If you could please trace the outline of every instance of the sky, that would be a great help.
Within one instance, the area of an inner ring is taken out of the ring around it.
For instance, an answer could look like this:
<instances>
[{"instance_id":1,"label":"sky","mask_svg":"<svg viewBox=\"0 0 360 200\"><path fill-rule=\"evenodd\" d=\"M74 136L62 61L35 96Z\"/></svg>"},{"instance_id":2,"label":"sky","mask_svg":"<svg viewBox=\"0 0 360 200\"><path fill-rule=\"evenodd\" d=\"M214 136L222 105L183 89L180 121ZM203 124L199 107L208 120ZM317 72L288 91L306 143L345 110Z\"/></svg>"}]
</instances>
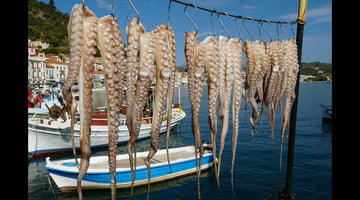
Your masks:
<instances>
[{"instance_id":1,"label":"sky","mask_svg":"<svg viewBox=\"0 0 360 200\"><path fill-rule=\"evenodd\" d=\"M306 17L306 23L304 27L304 31L302 55L302 62L321 62L332 63L332 5L331 0L317 0L308 2ZM256 19L266 19L276 21L295 21L297 17L298 7L299 1L297 0L234 0L182 0L183 2L195 4L197 6L228 13L228 14L239 15ZM169 0L131 0L138 11L140 16L140 21L148 32L152 31L156 26L167 23L168 14ZM176 66L186 66L184 51L185 40L184 31L190 32L195 29L191 22L187 19L184 13L185 6L171 1L169 25L173 28L175 34L177 47ZM203 41L207 35L213 35L213 31L209 12L198 10L192 7L188 7L186 11L198 27L199 42ZM128 2L128 0L115 0L115 16L118 20L119 26L126 43L126 33L125 29L128 23L127 15L131 19L137 16ZM85 0L85 4L89 9L93 11L98 18L111 14L112 10L112 0ZM56 8L61 12L70 14L74 5L81 3L81 0L54 0ZM240 37L235 24L235 18L220 15L219 18L229 32L231 37ZM279 26L279 37L277 33L276 24L270 24L264 23L263 25L273 39L274 40L280 37L280 41L288 39ZM258 24L245 19L245 23L254 39L260 39ZM216 35L228 36L218 21L216 14L213 17ZM249 40L251 38L242 24L242 19L237 20L243 38ZM290 25L285 24L282 26L289 38L296 38L292 33ZM262 28L261 31L262 39L266 41L271 40ZM293 24L293 29L296 35L297 24ZM48 3L50 0L39 0Z\"/></svg>"}]
</instances>

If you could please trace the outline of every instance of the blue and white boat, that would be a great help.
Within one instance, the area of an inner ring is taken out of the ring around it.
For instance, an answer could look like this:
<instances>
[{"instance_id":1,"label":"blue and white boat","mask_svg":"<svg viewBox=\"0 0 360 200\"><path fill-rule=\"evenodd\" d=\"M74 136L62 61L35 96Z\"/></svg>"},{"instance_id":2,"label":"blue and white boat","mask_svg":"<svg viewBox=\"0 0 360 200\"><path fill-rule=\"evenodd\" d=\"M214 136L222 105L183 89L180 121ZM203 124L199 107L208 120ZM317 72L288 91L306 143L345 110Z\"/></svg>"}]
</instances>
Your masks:
<instances>
[{"instance_id":1,"label":"blue and white boat","mask_svg":"<svg viewBox=\"0 0 360 200\"><path fill-rule=\"evenodd\" d=\"M167 160L166 149L159 150L150 161L151 171L151 183L159 182L190 174L196 172L195 153L195 149L192 145L190 146L174 148L169 148L169 155L171 166L171 172ZM54 181L62 192L69 192L76 191L77 185L77 179L79 171L75 163L75 159L58 160L50 161L50 157L47 157L45 167ZM88 171L82 180L82 189L110 189L110 179L108 163L108 156L97 156L90 158L90 163ZM116 175L117 188L126 188L131 187L131 174L128 154L122 154L117 156ZM138 152L136 162L136 178L134 184L136 186L146 185L148 182L148 174L146 165L144 164L144 160L147 156L149 152ZM211 148L209 148L204 150L201 171L212 167L214 159Z\"/></svg>"}]
</instances>

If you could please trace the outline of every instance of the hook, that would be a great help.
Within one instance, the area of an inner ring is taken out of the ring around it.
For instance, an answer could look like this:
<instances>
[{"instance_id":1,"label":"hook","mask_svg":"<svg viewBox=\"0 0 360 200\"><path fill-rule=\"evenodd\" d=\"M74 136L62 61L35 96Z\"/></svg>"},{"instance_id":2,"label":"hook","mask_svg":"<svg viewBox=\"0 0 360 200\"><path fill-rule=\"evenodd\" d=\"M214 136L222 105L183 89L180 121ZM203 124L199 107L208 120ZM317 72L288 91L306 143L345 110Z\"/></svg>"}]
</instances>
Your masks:
<instances>
[{"instance_id":1,"label":"hook","mask_svg":"<svg viewBox=\"0 0 360 200\"><path fill-rule=\"evenodd\" d=\"M279 41L280 40L279 27L278 29L279 24L278 22L276 26L277 32L277 36L278 36L277 40Z\"/></svg>"},{"instance_id":2,"label":"hook","mask_svg":"<svg viewBox=\"0 0 360 200\"><path fill-rule=\"evenodd\" d=\"M266 32L270 39L270 42L272 42L272 38L268 31L267 31L263 25L263 21L262 20L261 25L262 27L265 32ZM266 22L270 24L272 23L269 21L269 20L265 20L265 22Z\"/></svg>"},{"instance_id":3,"label":"hook","mask_svg":"<svg viewBox=\"0 0 360 200\"><path fill-rule=\"evenodd\" d=\"M112 0L112 14L111 14L114 18L115 6L115 2L114 4L115 0Z\"/></svg>"},{"instance_id":4,"label":"hook","mask_svg":"<svg viewBox=\"0 0 360 200\"><path fill-rule=\"evenodd\" d=\"M138 11L136 9L131 1L132 0L128 0L128 1L135 12L137 16L137 20L138 18L137 22L139 23L140 20Z\"/></svg>"},{"instance_id":5,"label":"hook","mask_svg":"<svg viewBox=\"0 0 360 200\"><path fill-rule=\"evenodd\" d=\"M235 19L235 23L240 36L240 40L241 40L245 41L244 40L242 37L242 35L240 31L239 27L237 23L237 19L239 19L237 16Z\"/></svg>"},{"instance_id":6,"label":"hook","mask_svg":"<svg viewBox=\"0 0 360 200\"><path fill-rule=\"evenodd\" d=\"M198 27L197 26L190 17L187 13L186 10L188 5L186 5L184 9L184 12L186 16L194 26L196 30L196 36L198 32ZM197 8L193 3L192 5L196 8Z\"/></svg>"},{"instance_id":7,"label":"hook","mask_svg":"<svg viewBox=\"0 0 360 200\"><path fill-rule=\"evenodd\" d=\"M293 24L296 22L291 22L290 25L291 25L291 29L293 37L294 41L295 39L295 34L293 28Z\"/></svg>"},{"instance_id":8,"label":"hook","mask_svg":"<svg viewBox=\"0 0 360 200\"><path fill-rule=\"evenodd\" d=\"M219 13L217 12L216 11L217 17L217 18L219 22L223 28L226 32L228 36L229 39L230 37L229 32L228 31L225 27L221 21L219 17ZM229 17L230 17L227 13L223 12Z\"/></svg>"},{"instance_id":9,"label":"hook","mask_svg":"<svg viewBox=\"0 0 360 200\"><path fill-rule=\"evenodd\" d=\"M213 33L214 31L214 35L216 38L216 33L213 20L212 16L214 12L211 12L210 16L212 25ZM215 11L216 13L216 10Z\"/></svg>"},{"instance_id":10,"label":"hook","mask_svg":"<svg viewBox=\"0 0 360 200\"><path fill-rule=\"evenodd\" d=\"M259 31L260 41L263 41L260 27L260 21L258 21L258 29Z\"/></svg>"},{"instance_id":11,"label":"hook","mask_svg":"<svg viewBox=\"0 0 360 200\"><path fill-rule=\"evenodd\" d=\"M245 19L249 19L250 18L253 22L254 22L252 18L248 17L248 18L243 18L242 23L244 27L250 36L251 37L251 41L253 41L253 37L249 30L246 26L244 22L245 22Z\"/></svg>"},{"instance_id":12,"label":"hook","mask_svg":"<svg viewBox=\"0 0 360 200\"><path fill-rule=\"evenodd\" d=\"M283 28L282 26L282 22L280 25L280 27L281 29L289 41L289 38L287 34Z\"/></svg>"},{"instance_id":13,"label":"hook","mask_svg":"<svg viewBox=\"0 0 360 200\"><path fill-rule=\"evenodd\" d=\"M168 13L167 24L167 28L169 26L169 22L170 14L171 2L173 1L169 0Z\"/></svg>"}]
</instances>

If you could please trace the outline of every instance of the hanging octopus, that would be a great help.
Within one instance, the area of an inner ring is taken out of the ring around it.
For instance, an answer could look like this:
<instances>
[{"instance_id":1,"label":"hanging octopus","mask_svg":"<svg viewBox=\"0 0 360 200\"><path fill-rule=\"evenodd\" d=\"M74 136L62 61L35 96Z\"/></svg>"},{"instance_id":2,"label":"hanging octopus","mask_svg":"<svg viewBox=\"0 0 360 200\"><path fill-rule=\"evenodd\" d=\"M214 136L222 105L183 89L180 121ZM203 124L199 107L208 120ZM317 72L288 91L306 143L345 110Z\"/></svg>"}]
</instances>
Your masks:
<instances>
[{"instance_id":1,"label":"hanging octopus","mask_svg":"<svg viewBox=\"0 0 360 200\"><path fill-rule=\"evenodd\" d=\"M148 92L151 85L151 82L155 74L155 66L154 62L156 45L155 36L153 32L145 33L147 32L140 32L140 62L139 73L136 85L136 90L135 97L136 101L134 103L131 120L132 130L133 137L131 137L129 143L132 142L134 145L134 163L130 160L131 167L134 168L134 173L132 181L132 187L133 189L133 184L135 180L136 168L136 145L135 141L139 135L141 123L141 118L146 104L149 98ZM133 154L129 153L129 156Z\"/></svg>"},{"instance_id":2,"label":"hanging octopus","mask_svg":"<svg viewBox=\"0 0 360 200\"><path fill-rule=\"evenodd\" d=\"M128 46L127 53L127 61L126 65L127 69L126 90L126 102L127 106L126 119L127 126L131 137L132 133L130 132L132 131L131 124L131 119L134 103L134 97L136 88L136 84L137 78L136 80L137 67L139 66L139 62L137 59L138 54L139 36L140 32L144 32L145 30L141 23L140 22L137 18L133 18L129 23L126 28Z\"/></svg>"},{"instance_id":3,"label":"hanging octopus","mask_svg":"<svg viewBox=\"0 0 360 200\"><path fill-rule=\"evenodd\" d=\"M233 43L235 42L235 38L229 39L223 36L219 36L220 50L220 56L223 58L220 67L224 71L220 75L220 79L222 84L220 84L220 98L219 113L219 117L222 121L221 136L219 152L218 177L220 175L221 163L222 154L224 149L225 144L225 140L227 133L229 125L229 115L230 109L229 111L230 100L232 88L232 84L234 79L233 68L234 63L233 62L235 54L234 53L234 47Z\"/></svg>"},{"instance_id":4,"label":"hanging octopus","mask_svg":"<svg viewBox=\"0 0 360 200\"><path fill-rule=\"evenodd\" d=\"M284 111L281 128L281 139L280 162L280 173L281 171L282 152L283 138L286 127L288 127L288 133L289 131L289 121L291 109L296 97L295 90L296 83L297 81L297 77L299 70L298 60L297 53L297 48L296 41L292 39L283 42L284 60L284 78L282 79L285 79L282 83L284 89L285 95Z\"/></svg>"},{"instance_id":5,"label":"hanging octopus","mask_svg":"<svg viewBox=\"0 0 360 200\"><path fill-rule=\"evenodd\" d=\"M111 188L111 194L113 200L116 196L116 157L117 153L118 131L118 118L120 109L124 96L123 78L124 72L124 54L123 47L124 49L123 41L117 20L114 16L109 15L98 20L98 37L97 44L100 50L101 55L103 55L104 65L106 96L108 125L109 142L109 168Z\"/></svg>"},{"instance_id":6,"label":"hanging octopus","mask_svg":"<svg viewBox=\"0 0 360 200\"><path fill-rule=\"evenodd\" d=\"M262 105L260 115L260 124L262 130L262 116L265 105L264 100L268 83L268 81L270 77L271 64L269 56L266 52L269 52L268 48L269 44L270 43L261 41L258 43L260 50L261 48L261 67L259 75L259 79L257 83L256 93L257 99L257 103L262 103Z\"/></svg>"},{"instance_id":7,"label":"hanging octopus","mask_svg":"<svg viewBox=\"0 0 360 200\"><path fill-rule=\"evenodd\" d=\"M253 129L257 129L256 124L259 114L257 104L255 97L255 92L257 92L257 97L258 95L260 100L262 97L262 92L259 88L259 84L261 86L264 74L265 74L264 63L266 63L265 48L263 44L259 40L253 41L255 42L245 41L244 45L247 61L247 71L246 84L246 88L248 88L248 97L253 110L252 115L249 120L252 125L251 133L254 141Z\"/></svg>"},{"instance_id":8,"label":"hanging octopus","mask_svg":"<svg viewBox=\"0 0 360 200\"><path fill-rule=\"evenodd\" d=\"M155 51L156 67L156 90L155 97L154 110L152 119L151 136L150 135L151 143L149 153L145 160L145 164L148 170L148 192L147 199L149 198L150 188L150 178L151 180L150 171L150 165L149 160L154 156L157 151L159 147L159 134L163 116L165 112L165 108L166 98L168 97L169 89L170 84L172 84L172 64L169 62L173 62L172 58L171 49L175 49L172 46L173 43L169 41L168 34L169 29L166 25L161 25L156 27L153 31L156 39L156 48L148 47L148 52L152 52Z\"/></svg>"},{"instance_id":9,"label":"hanging octopus","mask_svg":"<svg viewBox=\"0 0 360 200\"><path fill-rule=\"evenodd\" d=\"M200 131L199 116L200 104L203 90L202 85L203 74L204 70L203 65L204 65L205 49L202 44L198 44L198 36L194 30L190 32L185 34L185 53L188 70L189 93L191 105L192 119L191 127L195 142L195 147L196 167L198 182L198 196L201 200L200 189L200 181L201 165L203 154L203 150ZM199 146L200 154L199 162L198 164L197 149Z\"/></svg>"},{"instance_id":10,"label":"hanging octopus","mask_svg":"<svg viewBox=\"0 0 360 200\"><path fill-rule=\"evenodd\" d=\"M87 7L82 4L78 4L73 7L70 21L69 22L68 29L70 41L70 77L68 76L64 89L65 98L68 102L72 102L70 90L71 85L76 81L77 71L79 71L79 103L80 125L80 143L81 157L78 177L77 180L77 187L79 199L82 199L81 181L86 173L89 166L89 161L91 152L90 143L91 125L92 99L93 77L92 73L94 69L95 58L94 55L96 52L94 48L96 44L97 36L97 19L94 13ZM72 115L71 129L73 129L74 119ZM75 110L72 105L72 110ZM74 141L73 143L73 150L74 148Z\"/></svg>"},{"instance_id":11,"label":"hanging octopus","mask_svg":"<svg viewBox=\"0 0 360 200\"><path fill-rule=\"evenodd\" d=\"M233 76L234 74L233 83L233 90L232 97L233 95L232 104L232 119L233 129L232 148L231 169L231 182L232 190L235 197L235 192L233 184L233 174L236 154L236 150L237 142L239 127L239 115L243 93L243 85L242 87L243 82L241 72L242 54L242 50L241 41L238 39L233 38L235 39L229 41L232 42L232 47L234 51L233 54L234 54L233 61Z\"/></svg>"},{"instance_id":12,"label":"hanging octopus","mask_svg":"<svg viewBox=\"0 0 360 200\"><path fill-rule=\"evenodd\" d=\"M140 35L144 33L145 29L137 18L133 18L126 27L128 47L127 54L127 66L128 76L126 80L127 82L126 105L127 103L126 117L126 121L129 132L130 138L127 144L127 148L129 157L130 167L132 176L131 195L133 194L133 184L135 179L134 166L136 169L136 144L135 142L139 135L139 131L134 130L140 125L140 119L142 115L138 116L137 112L141 112L141 115L145 104L146 98L141 98L141 101L135 101L136 86L137 80L136 76L137 70L139 63L137 59ZM143 75L142 78L138 76L138 82L144 86L144 84L147 85L146 75L142 72ZM146 88L140 88L143 90L139 90L137 97L144 93L145 89L147 94L148 85ZM147 66L149 75L151 71L150 61ZM132 147L134 146L135 158L133 160ZM138 103L139 105L136 109L134 108ZM151 57L151 54L148 54L149 58ZM144 45L146 40L148 39L144 39ZM146 66L142 71L146 70ZM132 118L135 114L135 119ZM143 64L139 66L144 66L144 62ZM144 56L143 54L143 62L144 60ZM141 108L140 105L144 105ZM135 160L135 166L133 165ZM140 70L139 73L140 76Z\"/></svg>"},{"instance_id":13,"label":"hanging octopus","mask_svg":"<svg viewBox=\"0 0 360 200\"><path fill-rule=\"evenodd\" d=\"M172 28L168 24L166 27L168 31L166 36L170 46L169 51L170 51L169 56L170 56L169 61L169 67L172 71L170 80L169 85L169 89L167 99L167 127L166 142L166 146L167 158L170 169L170 173L171 171L171 167L168 148L169 147L170 129L171 120L172 116L171 111L172 113L172 105L174 93L175 85L175 73L176 69L175 65L176 59L176 41L174 32Z\"/></svg>"},{"instance_id":14,"label":"hanging octopus","mask_svg":"<svg viewBox=\"0 0 360 200\"><path fill-rule=\"evenodd\" d=\"M206 70L208 74L209 79L208 84L208 98L209 116L208 120L210 128L211 140L213 147L213 155L216 159L216 145L217 123L217 113L216 115L219 94L218 87L218 71L217 69L219 61L219 50L218 43L215 36L207 36L203 42L206 49L205 56ZM219 187L219 178L217 173L217 169L216 160L214 159L215 174L217 181Z\"/></svg>"},{"instance_id":15,"label":"hanging octopus","mask_svg":"<svg viewBox=\"0 0 360 200\"><path fill-rule=\"evenodd\" d=\"M272 42L264 42L265 50L266 61L264 72L265 70L262 87L263 87L263 91L262 106L260 116L261 127L262 125L262 117L265 106L267 108L269 124L270 124L271 127L271 110L269 106L270 105L266 103L266 99L268 94L268 88L270 80L272 67L271 59L272 55L271 56L272 52L271 48ZM270 132L270 137L271 135L273 142L274 140L273 136L272 138L271 130Z\"/></svg>"},{"instance_id":16,"label":"hanging octopus","mask_svg":"<svg viewBox=\"0 0 360 200\"><path fill-rule=\"evenodd\" d=\"M265 101L265 105L267 108L268 112L271 136L273 141L274 141L274 134L275 116L276 110L274 110L275 106L275 100L279 93L278 80L280 79L281 81L281 70L283 65L282 46L280 42L278 41L273 41L275 42L271 42L269 46L270 50L270 55L269 53L271 64L271 72L266 94Z\"/></svg>"},{"instance_id":17,"label":"hanging octopus","mask_svg":"<svg viewBox=\"0 0 360 200\"><path fill-rule=\"evenodd\" d=\"M73 98L71 91L71 86L75 83L77 78L79 75L82 54L83 36L83 4L75 4L72 10L67 29L69 40L70 53L69 70L66 81L64 85L62 90L64 95L64 97L67 103L71 104L71 116L70 131L72 143L73 152L77 167L79 168L78 161L76 157L76 152L75 148L74 135L75 113L77 108L77 102L75 99L73 102Z\"/></svg>"}]
</instances>

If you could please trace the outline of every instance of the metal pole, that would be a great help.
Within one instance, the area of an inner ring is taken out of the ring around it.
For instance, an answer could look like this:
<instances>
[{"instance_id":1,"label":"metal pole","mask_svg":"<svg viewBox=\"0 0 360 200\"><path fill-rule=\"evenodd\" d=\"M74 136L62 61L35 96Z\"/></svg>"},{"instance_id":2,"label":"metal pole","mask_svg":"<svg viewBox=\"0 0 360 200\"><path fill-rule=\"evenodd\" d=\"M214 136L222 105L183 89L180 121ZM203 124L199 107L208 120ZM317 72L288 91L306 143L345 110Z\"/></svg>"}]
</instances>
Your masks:
<instances>
[{"instance_id":1,"label":"metal pole","mask_svg":"<svg viewBox=\"0 0 360 200\"><path fill-rule=\"evenodd\" d=\"M294 151L295 140L296 126L297 111L299 86L300 70L297 76L297 80L295 90L296 97L293 105L291 110L290 117L288 144L287 157L287 165L285 189L283 194L281 195L279 199L294 199L294 195L295 194L291 193L293 165ZM304 24L306 23L305 16L307 4L307 0L299 0L299 10L297 22L298 22L297 27L296 42L298 50L298 63L301 70L301 64L302 48L303 38Z\"/></svg>"}]
</instances>

